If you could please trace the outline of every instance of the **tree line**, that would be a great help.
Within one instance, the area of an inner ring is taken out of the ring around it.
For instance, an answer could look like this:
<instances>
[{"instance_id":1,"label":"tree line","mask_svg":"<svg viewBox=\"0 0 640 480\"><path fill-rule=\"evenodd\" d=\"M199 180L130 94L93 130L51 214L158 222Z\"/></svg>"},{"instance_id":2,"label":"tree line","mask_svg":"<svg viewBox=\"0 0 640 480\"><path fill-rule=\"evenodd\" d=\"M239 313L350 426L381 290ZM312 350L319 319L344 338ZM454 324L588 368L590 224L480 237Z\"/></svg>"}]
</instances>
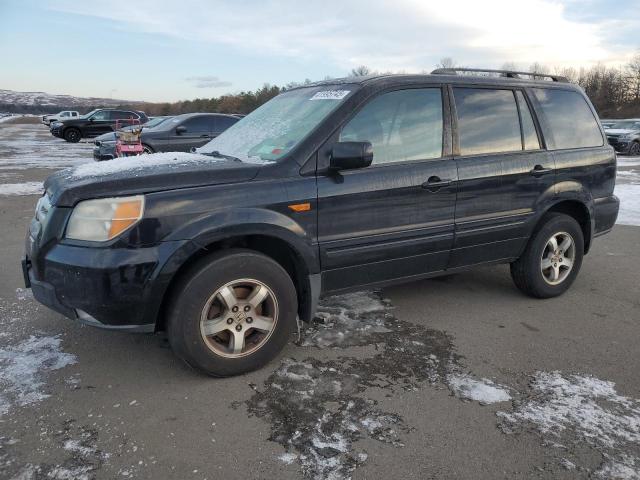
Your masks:
<instances>
[{"instance_id":1,"label":"tree line","mask_svg":"<svg viewBox=\"0 0 640 480\"><path fill-rule=\"evenodd\" d=\"M617 67L598 65L587 68L552 68L536 62L530 66L528 72L562 75L583 88L602 118L625 118L640 117L640 51L628 64ZM278 86L266 84L254 91L246 91L209 98L200 98L169 103L157 103L145 102L123 105L119 107L143 110L148 116L167 115L175 115L196 112L210 112L247 114L283 91L297 86L312 83L309 79L299 83L293 82L283 86ZM65 109L77 109L62 105L42 107L0 104L0 111L20 113L53 113ZM451 57L445 57L437 64L436 68L463 68ZM360 66L350 71L349 76L360 76L378 73L365 66ZM504 63L502 70L518 70L515 63ZM79 109L83 114L101 105Z\"/></svg>"}]
</instances>

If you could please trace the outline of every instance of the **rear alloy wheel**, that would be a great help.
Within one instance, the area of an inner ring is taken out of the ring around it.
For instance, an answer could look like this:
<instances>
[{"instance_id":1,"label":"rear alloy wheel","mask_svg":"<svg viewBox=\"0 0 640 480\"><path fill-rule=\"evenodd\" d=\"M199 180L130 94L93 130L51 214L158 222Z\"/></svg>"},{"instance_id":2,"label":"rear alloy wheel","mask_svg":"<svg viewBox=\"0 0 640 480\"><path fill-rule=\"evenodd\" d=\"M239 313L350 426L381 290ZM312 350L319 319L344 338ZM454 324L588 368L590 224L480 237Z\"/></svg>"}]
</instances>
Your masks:
<instances>
[{"instance_id":1,"label":"rear alloy wheel","mask_svg":"<svg viewBox=\"0 0 640 480\"><path fill-rule=\"evenodd\" d=\"M80 141L81 139L81 133L78 129L74 128L69 128L64 131L64 138L67 142L76 143Z\"/></svg>"},{"instance_id":2,"label":"rear alloy wheel","mask_svg":"<svg viewBox=\"0 0 640 480\"><path fill-rule=\"evenodd\" d=\"M640 155L640 142L636 141L633 141L631 145L629 151L629 155L636 156Z\"/></svg>"},{"instance_id":3,"label":"rear alloy wheel","mask_svg":"<svg viewBox=\"0 0 640 480\"><path fill-rule=\"evenodd\" d=\"M297 294L289 274L274 260L258 252L241 249L231 249L203 258L185 273L174 290L168 318L168 334L170 343L175 353L192 367L212 376L227 376L236 375L260 368L274 358L284 347L296 328L297 306Z\"/></svg>"},{"instance_id":4,"label":"rear alloy wheel","mask_svg":"<svg viewBox=\"0 0 640 480\"><path fill-rule=\"evenodd\" d=\"M511 264L511 275L514 282L519 289L528 295L538 298L548 298L560 295L568 289L575 279L580 269L584 252L584 241L582 229L574 218L565 214L553 212L546 215L530 239L525 251L519 259Z\"/></svg>"}]
</instances>

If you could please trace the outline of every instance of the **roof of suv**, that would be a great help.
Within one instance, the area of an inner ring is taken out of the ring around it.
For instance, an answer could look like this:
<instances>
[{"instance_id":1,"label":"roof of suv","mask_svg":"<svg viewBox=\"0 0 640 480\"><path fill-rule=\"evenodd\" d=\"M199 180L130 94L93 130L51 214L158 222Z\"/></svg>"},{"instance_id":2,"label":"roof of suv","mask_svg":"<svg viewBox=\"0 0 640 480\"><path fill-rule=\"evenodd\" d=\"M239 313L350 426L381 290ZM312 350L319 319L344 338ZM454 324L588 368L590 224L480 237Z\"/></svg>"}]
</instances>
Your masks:
<instances>
[{"instance_id":1,"label":"roof of suv","mask_svg":"<svg viewBox=\"0 0 640 480\"><path fill-rule=\"evenodd\" d=\"M378 86L405 85L417 83L468 83L492 85L508 85L558 87L577 89L576 85L569 82L563 77L523 72L507 72L514 75L529 75L533 77L540 77L553 78L553 80L545 80L533 78L522 78L518 76L498 76L491 73L499 73L503 71L483 70L478 72L487 72L492 75L471 74L463 69L464 75L456 74L454 70L448 70L442 69L439 73L423 74L383 74L355 77L348 77L321 81L298 86L291 89L335 85L358 84L364 86Z\"/></svg>"}]
</instances>

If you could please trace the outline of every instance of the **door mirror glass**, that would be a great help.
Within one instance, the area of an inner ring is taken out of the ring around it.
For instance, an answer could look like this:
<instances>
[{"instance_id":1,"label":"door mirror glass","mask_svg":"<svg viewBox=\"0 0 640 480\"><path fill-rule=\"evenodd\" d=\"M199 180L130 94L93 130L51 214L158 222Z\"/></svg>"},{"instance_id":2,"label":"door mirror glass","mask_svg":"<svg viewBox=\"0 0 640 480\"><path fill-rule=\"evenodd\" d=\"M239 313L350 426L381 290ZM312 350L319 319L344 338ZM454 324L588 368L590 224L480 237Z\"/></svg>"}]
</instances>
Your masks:
<instances>
[{"instance_id":1,"label":"door mirror glass","mask_svg":"<svg viewBox=\"0 0 640 480\"><path fill-rule=\"evenodd\" d=\"M373 148L371 143L367 141L361 142L352 141L354 142L338 142L333 147L330 162L330 169L335 171L342 170L355 169L368 167L372 163L373 157Z\"/></svg>"},{"instance_id":2,"label":"door mirror glass","mask_svg":"<svg viewBox=\"0 0 640 480\"><path fill-rule=\"evenodd\" d=\"M187 132L187 128L185 126L179 125L181 126L176 127L175 131L177 135L181 135Z\"/></svg>"}]
</instances>

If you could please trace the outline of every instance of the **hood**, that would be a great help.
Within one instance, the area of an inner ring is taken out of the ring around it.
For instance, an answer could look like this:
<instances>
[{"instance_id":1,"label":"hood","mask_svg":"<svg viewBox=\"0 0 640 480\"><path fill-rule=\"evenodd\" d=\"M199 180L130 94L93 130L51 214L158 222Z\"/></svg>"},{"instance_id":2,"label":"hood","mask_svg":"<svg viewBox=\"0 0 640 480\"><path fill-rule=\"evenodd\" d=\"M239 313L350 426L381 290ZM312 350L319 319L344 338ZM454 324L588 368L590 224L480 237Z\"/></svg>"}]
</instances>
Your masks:
<instances>
[{"instance_id":1,"label":"hood","mask_svg":"<svg viewBox=\"0 0 640 480\"><path fill-rule=\"evenodd\" d=\"M605 127L605 132L606 134L617 135L621 135L632 134L638 132L638 130L632 129L606 129Z\"/></svg>"},{"instance_id":2,"label":"hood","mask_svg":"<svg viewBox=\"0 0 640 480\"><path fill-rule=\"evenodd\" d=\"M108 142L114 142L116 141L116 137L115 132L109 132L102 134L94 138L94 143L95 141Z\"/></svg>"},{"instance_id":3,"label":"hood","mask_svg":"<svg viewBox=\"0 0 640 480\"><path fill-rule=\"evenodd\" d=\"M48 178L44 185L51 198L52 205L71 207L81 200L155 192L182 188L249 181L257 175L261 165L233 161L204 155L179 152L169 152L133 157L125 157L103 162L94 162L59 171Z\"/></svg>"}]
</instances>

